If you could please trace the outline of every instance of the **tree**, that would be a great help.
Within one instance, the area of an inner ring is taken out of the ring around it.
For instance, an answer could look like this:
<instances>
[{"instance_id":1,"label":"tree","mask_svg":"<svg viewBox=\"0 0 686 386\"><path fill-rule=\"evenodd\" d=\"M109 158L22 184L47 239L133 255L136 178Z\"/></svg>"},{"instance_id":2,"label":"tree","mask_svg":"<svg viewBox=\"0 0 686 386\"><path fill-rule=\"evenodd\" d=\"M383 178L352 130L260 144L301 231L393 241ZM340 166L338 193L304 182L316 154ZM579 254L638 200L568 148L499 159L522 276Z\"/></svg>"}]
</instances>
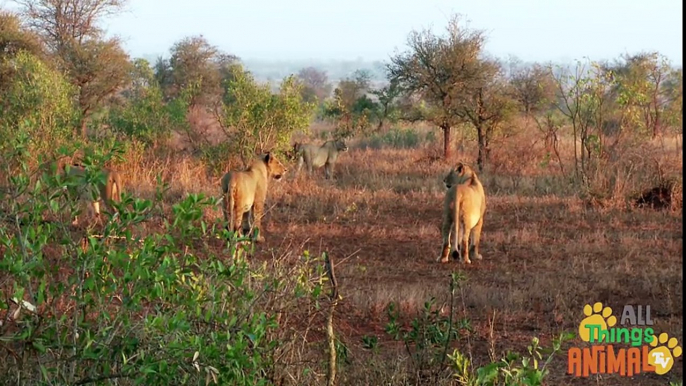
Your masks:
<instances>
[{"instance_id":1,"label":"tree","mask_svg":"<svg viewBox=\"0 0 686 386\"><path fill-rule=\"evenodd\" d=\"M377 115L379 108L379 104L368 97L366 93L370 91L370 84L371 74L365 70L356 70L352 75L339 81L337 86L334 90L333 98L326 101L323 113L324 117L333 120L336 125L334 136L340 138L350 137L356 134L366 132L370 126L371 121Z\"/></svg>"},{"instance_id":2,"label":"tree","mask_svg":"<svg viewBox=\"0 0 686 386\"><path fill-rule=\"evenodd\" d=\"M501 72L497 62L491 62L495 72L491 78L478 85L472 90L471 99L464 100L455 110L455 115L470 123L477 131L478 149L477 164L481 172L485 162L488 158L491 140L502 130L502 125L507 122L516 110L516 102L510 96L512 92L509 84Z\"/></svg>"},{"instance_id":3,"label":"tree","mask_svg":"<svg viewBox=\"0 0 686 386\"><path fill-rule=\"evenodd\" d=\"M17 14L5 11L0 11L0 58L10 57L16 55L19 51L23 50L35 56L44 58L45 54L39 36L23 27Z\"/></svg>"},{"instance_id":4,"label":"tree","mask_svg":"<svg viewBox=\"0 0 686 386\"><path fill-rule=\"evenodd\" d=\"M327 72L318 70L314 67L307 67L300 70L297 76L303 84L303 98L308 102L321 102L331 94L332 86L328 81Z\"/></svg>"},{"instance_id":5,"label":"tree","mask_svg":"<svg viewBox=\"0 0 686 386\"><path fill-rule=\"evenodd\" d=\"M190 90L190 107L203 106L208 107L213 106L221 100L223 90L222 81L231 74L230 67L238 61L238 57L223 53L216 47L210 44L203 36L199 35L184 38L174 44L170 50L171 56L168 61L159 58L156 68L156 76L165 90L168 98L177 97L186 90Z\"/></svg>"},{"instance_id":6,"label":"tree","mask_svg":"<svg viewBox=\"0 0 686 386\"><path fill-rule=\"evenodd\" d=\"M127 0L13 0L22 7L22 12L28 19L29 26L34 30L42 34L47 44L51 47L52 51L59 52L64 46L74 42L80 44L91 38L100 37L103 31L97 24L102 18L116 14L123 9Z\"/></svg>"},{"instance_id":7,"label":"tree","mask_svg":"<svg viewBox=\"0 0 686 386\"><path fill-rule=\"evenodd\" d=\"M671 71L664 85L666 102L665 111L665 122L672 127L673 131L680 135L683 130L682 124L683 120L683 68L678 68Z\"/></svg>"},{"instance_id":8,"label":"tree","mask_svg":"<svg viewBox=\"0 0 686 386\"><path fill-rule=\"evenodd\" d=\"M68 73L72 74L72 82L79 90L78 103L81 115L81 132L84 139L87 135L87 122L92 113L101 105L105 98L112 95L126 84L129 80L131 65L128 59L128 55L121 47L117 39L102 40L90 39L78 46L72 44L69 49L65 47L64 52L67 59L65 63Z\"/></svg>"},{"instance_id":9,"label":"tree","mask_svg":"<svg viewBox=\"0 0 686 386\"><path fill-rule=\"evenodd\" d=\"M81 115L80 120L82 138L87 138L87 122L94 111L106 98L115 92L128 81L129 67L128 56L122 49L117 38L103 39L103 31L97 24L102 18L119 12L125 4L125 0L14 0L20 5L22 14L27 18L29 27L42 37L52 55L56 58L62 71L69 75L71 81L78 89L78 103Z\"/></svg>"},{"instance_id":10,"label":"tree","mask_svg":"<svg viewBox=\"0 0 686 386\"><path fill-rule=\"evenodd\" d=\"M648 133L655 139L662 131L662 116L670 99L666 94L665 83L668 79L672 70L667 58L656 52L650 52L633 55L625 55L612 66L605 66L604 69L617 81L614 91L617 96L617 102L626 109L628 121L641 132Z\"/></svg>"},{"instance_id":11,"label":"tree","mask_svg":"<svg viewBox=\"0 0 686 386\"><path fill-rule=\"evenodd\" d=\"M341 102L347 110L352 110L357 101L366 94L370 87L371 75L367 70L357 70L349 77L347 77L339 81L337 88Z\"/></svg>"},{"instance_id":12,"label":"tree","mask_svg":"<svg viewBox=\"0 0 686 386\"><path fill-rule=\"evenodd\" d=\"M376 131L378 131L382 128L385 121L389 120L394 123L398 118L400 107L397 101L400 96L400 89L397 80L391 80L388 84L378 89L372 91L371 93L377 97L378 101L378 108L376 116L378 123Z\"/></svg>"},{"instance_id":13,"label":"tree","mask_svg":"<svg viewBox=\"0 0 686 386\"><path fill-rule=\"evenodd\" d=\"M297 80L295 76L290 76L282 80L278 94L272 94L269 84L258 84L252 76L241 68L236 67L231 80L227 82L227 89L223 101L223 110L217 118L235 152L239 154L246 167L255 155L268 150L274 150L284 153L290 149L290 141L292 133L299 130L305 130L308 126L312 117L314 105L303 101L301 91L302 86Z\"/></svg>"},{"instance_id":14,"label":"tree","mask_svg":"<svg viewBox=\"0 0 686 386\"><path fill-rule=\"evenodd\" d=\"M429 29L425 29L420 32L412 31L408 37L407 44L409 49L392 57L387 69L390 79L395 80L406 93L418 95L427 105L422 114L422 118L435 124L444 132L444 155L446 159L452 157L452 127L463 120L455 114L455 107L472 93L474 83L479 83L484 76L483 63L478 57L482 50L485 40L482 31L462 28L458 25L459 17L454 15L446 30L448 36L437 36Z\"/></svg>"},{"instance_id":15,"label":"tree","mask_svg":"<svg viewBox=\"0 0 686 386\"><path fill-rule=\"evenodd\" d=\"M137 139L147 145L155 145L160 140L164 139L173 131L183 131L188 129L187 112L188 108L187 99L185 95L169 100L165 102L159 84L155 78L153 70L147 60L139 58L133 61L130 74L131 82L128 88L122 91L122 103L110 106L107 122L112 130L124 134L128 137Z\"/></svg>"},{"instance_id":16,"label":"tree","mask_svg":"<svg viewBox=\"0 0 686 386\"><path fill-rule=\"evenodd\" d=\"M130 77L131 81L130 87L132 92L135 94L139 94L153 86L159 86L155 79L154 72L148 61L142 58L135 58L132 62Z\"/></svg>"},{"instance_id":17,"label":"tree","mask_svg":"<svg viewBox=\"0 0 686 386\"><path fill-rule=\"evenodd\" d=\"M7 147L12 146L23 137L29 140L25 154L47 156L53 154L60 145L70 140L69 132L75 110L72 102L75 95L75 90L58 71L51 68L36 56L21 49L14 57L0 59L0 72L5 79L0 85L0 135L3 139L0 149L2 154L6 154ZM21 158L20 153L11 158L17 157Z\"/></svg>"},{"instance_id":18,"label":"tree","mask_svg":"<svg viewBox=\"0 0 686 386\"><path fill-rule=\"evenodd\" d=\"M510 67L509 81L512 87L512 95L520 104L525 114L529 116L533 113L538 113L537 109L549 107L542 102L546 101L551 102L555 94L555 84L547 68L537 63L524 65L514 58L510 63Z\"/></svg>"},{"instance_id":19,"label":"tree","mask_svg":"<svg viewBox=\"0 0 686 386\"><path fill-rule=\"evenodd\" d=\"M496 94L501 86L498 80L501 69L498 62L481 57L485 38L482 31L463 28L459 22L459 16L453 16L446 30L446 36L438 36L427 29L420 32L412 31L408 38L409 50L393 56L387 67L390 79L397 81L402 89L407 93L418 95L426 105L420 111L422 118L435 124L442 129L444 136L444 155L448 160L452 155L452 127L458 123L467 122L473 125L479 139L479 157L477 161L481 170L487 148L488 130L500 124L506 115L505 110L510 104Z\"/></svg>"},{"instance_id":20,"label":"tree","mask_svg":"<svg viewBox=\"0 0 686 386\"><path fill-rule=\"evenodd\" d=\"M580 177L584 185L589 183L589 172L594 160L601 158L606 154L606 145L603 133L609 109L609 94L614 85L612 77L598 63L592 62L588 65L579 61L573 70L567 67L560 67L556 73L550 70L557 86L557 96L555 106L566 119L571 123L574 141L574 160L575 174ZM612 148L618 143L621 133L617 133L614 142L608 147ZM581 145L581 149L577 152L577 140Z\"/></svg>"}]
</instances>

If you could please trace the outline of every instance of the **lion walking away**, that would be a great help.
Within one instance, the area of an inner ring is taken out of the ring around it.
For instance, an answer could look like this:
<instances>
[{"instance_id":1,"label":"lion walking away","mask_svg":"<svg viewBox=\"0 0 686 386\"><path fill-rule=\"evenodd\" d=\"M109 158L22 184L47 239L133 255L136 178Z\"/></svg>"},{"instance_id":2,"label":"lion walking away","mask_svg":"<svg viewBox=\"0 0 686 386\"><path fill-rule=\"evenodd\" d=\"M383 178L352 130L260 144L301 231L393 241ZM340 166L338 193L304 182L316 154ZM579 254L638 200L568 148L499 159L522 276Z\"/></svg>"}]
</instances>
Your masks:
<instances>
[{"instance_id":1,"label":"lion walking away","mask_svg":"<svg viewBox=\"0 0 686 386\"><path fill-rule=\"evenodd\" d=\"M459 163L446 175L443 181L447 189L443 208L442 239L442 252L438 259L442 263L449 262L449 251L455 259L462 257L466 264L471 264L470 254L476 259L482 259L479 249L481 234L486 206L485 191L476 173L470 166ZM470 247L470 234L472 242Z\"/></svg>"}]
</instances>

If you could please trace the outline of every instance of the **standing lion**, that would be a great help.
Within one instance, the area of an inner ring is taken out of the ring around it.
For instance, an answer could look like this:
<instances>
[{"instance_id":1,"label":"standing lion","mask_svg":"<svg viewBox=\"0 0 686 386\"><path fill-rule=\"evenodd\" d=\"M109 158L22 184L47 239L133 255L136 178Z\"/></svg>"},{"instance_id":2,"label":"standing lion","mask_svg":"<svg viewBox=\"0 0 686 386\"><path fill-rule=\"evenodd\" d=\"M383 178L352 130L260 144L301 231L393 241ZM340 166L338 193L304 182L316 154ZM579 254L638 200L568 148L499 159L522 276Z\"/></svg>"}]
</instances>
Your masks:
<instances>
[{"instance_id":1,"label":"standing lion","mask_svg":"<svg viewBox=\"0 0 686 386\"><path fill-rule=\"evenodd\" d=\"M442 252L438 259L441 263L449 262L449 251L454 258L463 257L465 264L471 264L470 254L477 259L482 259L479 249L480 240L486 206L485 193L483 187L474 170L467 165L460 163L451 169L443 181L448 189L445 198L443 212L442 237ZM472 247L469 246L470 234L472 235ZM451 249L451 235L453 240ZM462 223L462 229L459 228ZM461 237L461 246L459 244Z\"/></svg>"},{"instance_id":2,"label":"standing lion","mask_svg":"<svg viewBox=\"0 0 686 386\"><path fill-rule=\"evenodd\" d=\"M268 152L254 160L245 171L230 171L221 178L221 186L223 198L223 208L224 218L228 223L228 231L237 232L242 229L243 235L247 235L252 227L261 230L261 223L270 177L278 181L284 176L287 170L281 162ZM256 242L263 242L264 238L261 231Z\"/></svg>"},{"instance_id":3,"label":"standing lion","mask_svg":"<svg viewBox=\"0 0 686 386\"><path fill-rule=\"evenodd\" d=\"M326 141L323 145L294 143L292 155L298 159L298 163L296 173L296 177L299 173L304 163L308 171L311 174L314 168L325 166L325 179L331 179L336 161L340 152L347 152L348 148L343 139Z\"/></svg>"}]
</instances>

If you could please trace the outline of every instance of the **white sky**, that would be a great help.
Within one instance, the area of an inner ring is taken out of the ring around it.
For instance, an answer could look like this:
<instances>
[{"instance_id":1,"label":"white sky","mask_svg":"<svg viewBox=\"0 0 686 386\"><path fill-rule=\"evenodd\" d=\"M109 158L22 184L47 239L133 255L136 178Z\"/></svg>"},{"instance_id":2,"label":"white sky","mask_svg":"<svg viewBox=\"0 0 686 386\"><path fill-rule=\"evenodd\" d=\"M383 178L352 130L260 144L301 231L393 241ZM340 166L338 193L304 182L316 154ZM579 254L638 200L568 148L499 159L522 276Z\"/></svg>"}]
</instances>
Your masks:
<instances>
[{"instance_id":1,"label":"white sky","mask_svg":"<svg viewBox=\"0 0 686 386\"><path fill-rule=\"evenodd\" d=\"M194 0L129 0L126 12L106 21L108 31L123 38L127 49L132 56L167 54L172 44L185 36L202 34L214 45L243 59L275 60L386 60L395 48L403 49L408 33L412 30L431 26L435 32L442 33L450 14L460 13L470 20L470 27L485 30L488 38L486 48L490 54L503 58L511 53L525 61L565 61L587 57L596 60L617 58L620 54L655 50L666 56L676 65L682 65L682 0L337 0Z\"/></svg>"}]
</instances>

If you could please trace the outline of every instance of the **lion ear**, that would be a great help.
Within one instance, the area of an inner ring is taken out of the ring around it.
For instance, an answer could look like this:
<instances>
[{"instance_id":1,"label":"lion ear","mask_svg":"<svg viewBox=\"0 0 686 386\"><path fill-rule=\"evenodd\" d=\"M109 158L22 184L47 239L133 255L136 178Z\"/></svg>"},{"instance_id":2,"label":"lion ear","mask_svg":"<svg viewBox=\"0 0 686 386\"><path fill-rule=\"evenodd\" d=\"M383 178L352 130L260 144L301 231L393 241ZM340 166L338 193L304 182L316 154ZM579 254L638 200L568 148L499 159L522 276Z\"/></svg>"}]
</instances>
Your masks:
<instances>
[{"instance_id":1,"label":"lion ear","mask_svg":"<svg viewBox=\"0 0 686 386\"><path fill-rule=\"evenodd\" d=\"M462 173L463 169L463 165L461 162L456 165L455 169L457 173Z\"/></svg>"},{"instance_id":2,"label":"lion ear","mask_svg":"<svg viewBox=\"0 0 686 386\"><path fill-rule=\"evenodd\" d=\"M271 152L267 151L269 152L266 152L265 157L265 162L269 162L272 157L271 156Z\"/></svg>"}]
</instances>

